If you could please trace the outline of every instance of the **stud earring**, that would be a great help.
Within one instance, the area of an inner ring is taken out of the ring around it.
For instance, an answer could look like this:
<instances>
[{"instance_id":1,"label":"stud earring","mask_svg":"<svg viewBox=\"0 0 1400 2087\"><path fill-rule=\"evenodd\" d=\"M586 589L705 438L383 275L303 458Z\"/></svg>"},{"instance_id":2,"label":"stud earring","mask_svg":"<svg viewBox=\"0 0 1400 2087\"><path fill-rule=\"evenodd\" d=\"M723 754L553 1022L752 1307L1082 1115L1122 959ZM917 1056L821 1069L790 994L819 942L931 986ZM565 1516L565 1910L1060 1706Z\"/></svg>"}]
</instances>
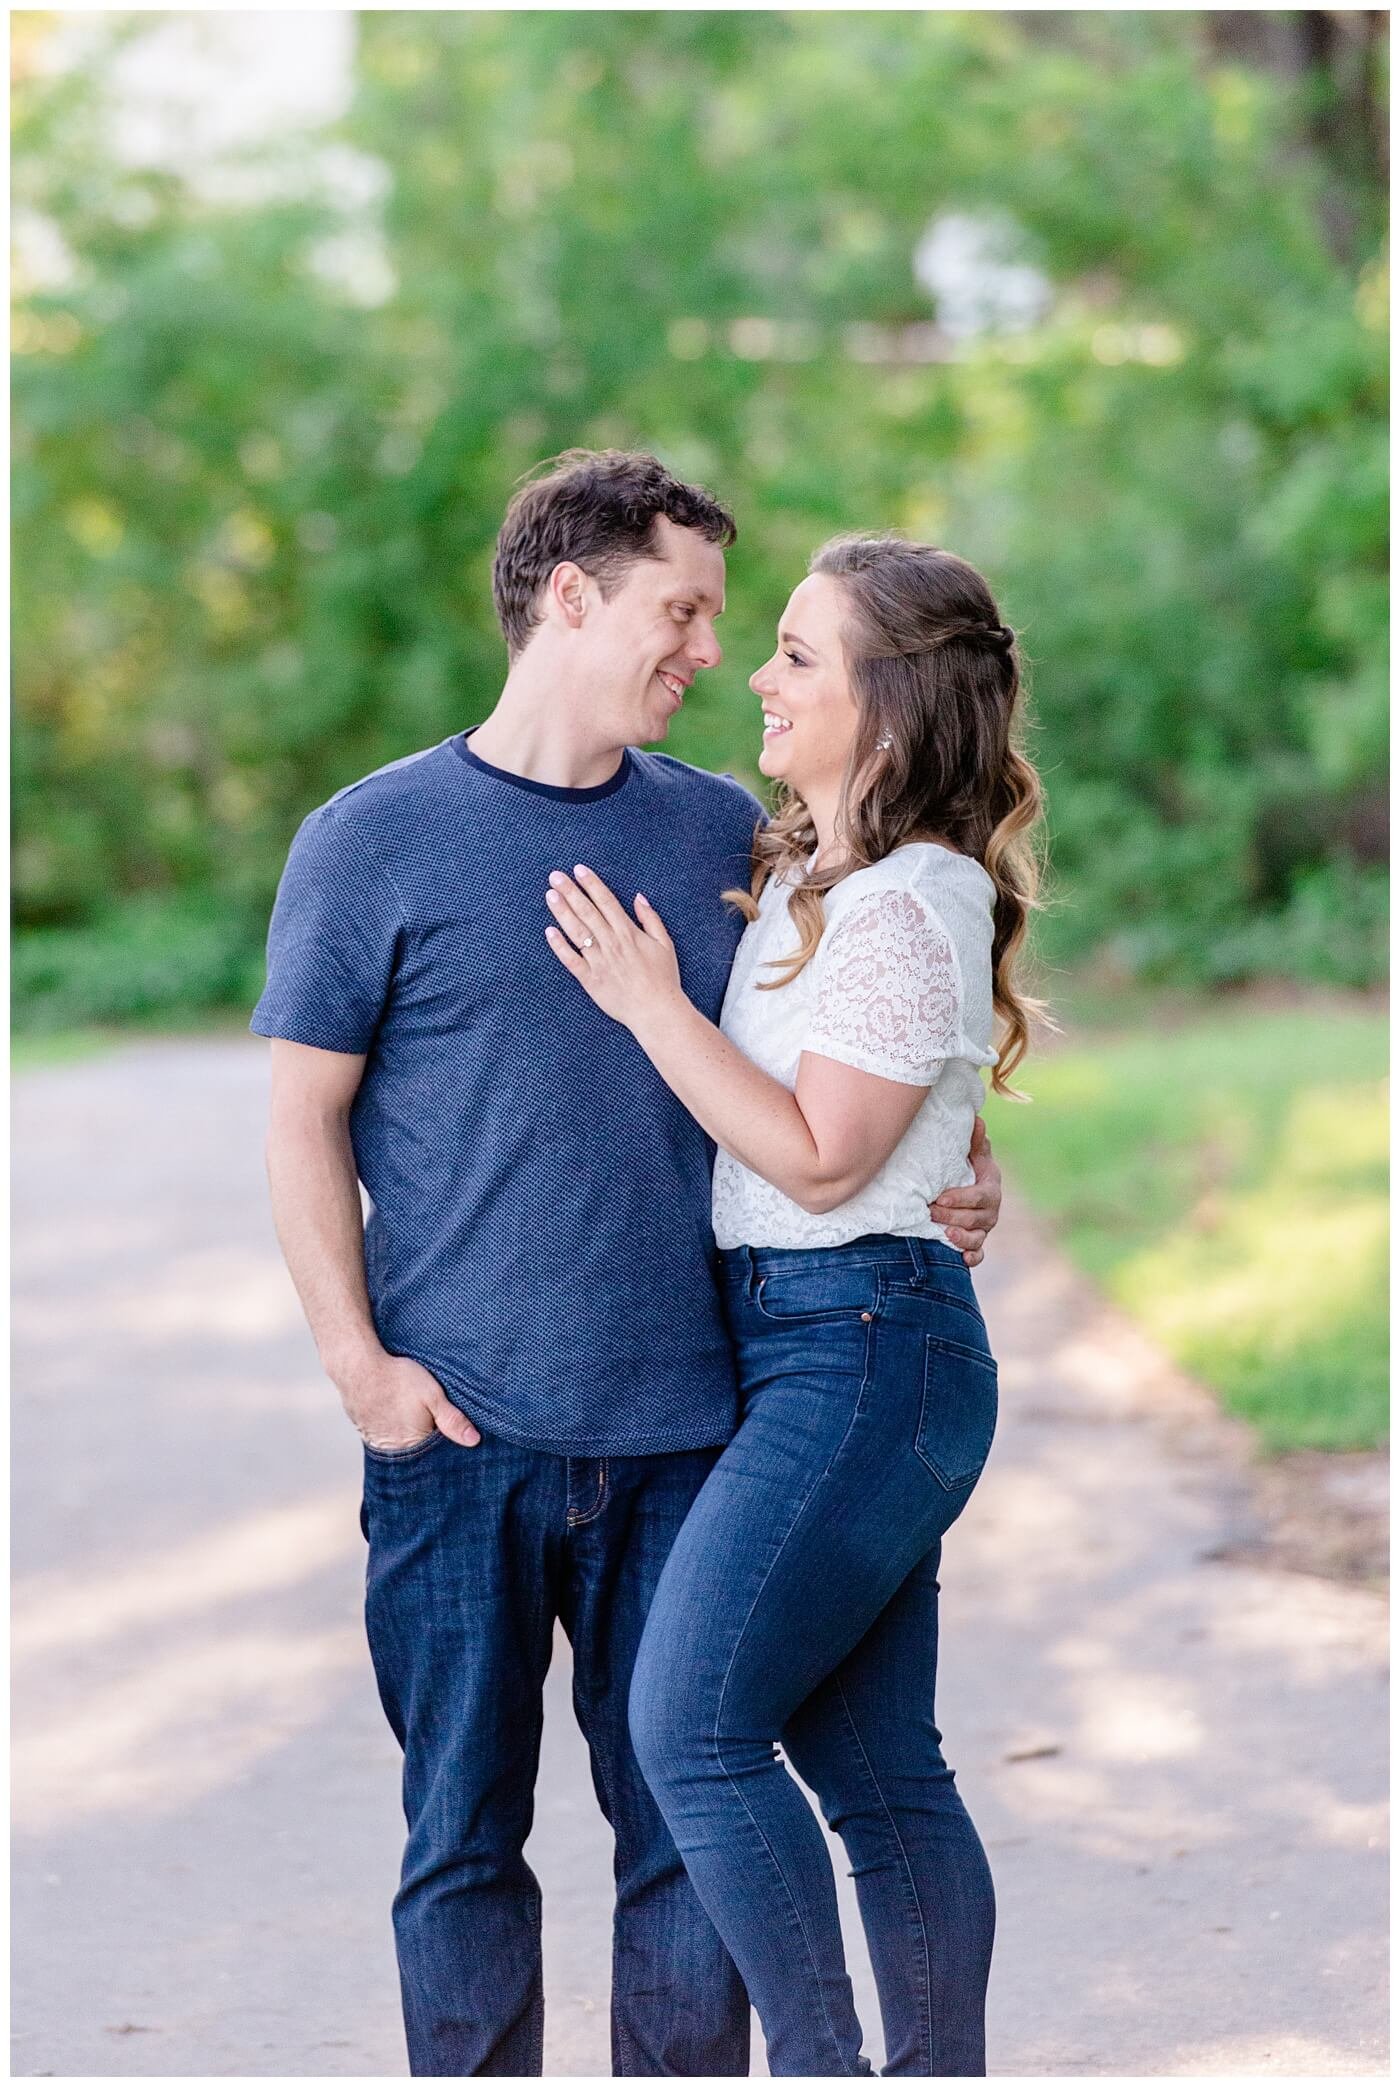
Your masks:
<instances>
[{"instance_id":1,"label":"stud earring","mask_svg":"<svg viewBox=\"0 0 1400 2087\"><path fill-rule=\"evenodd\" d=\"M893 743L892 737L887 734L878 739L876 743L877 750L888 750L892 747Z\"/></svg>"}]
</instances>

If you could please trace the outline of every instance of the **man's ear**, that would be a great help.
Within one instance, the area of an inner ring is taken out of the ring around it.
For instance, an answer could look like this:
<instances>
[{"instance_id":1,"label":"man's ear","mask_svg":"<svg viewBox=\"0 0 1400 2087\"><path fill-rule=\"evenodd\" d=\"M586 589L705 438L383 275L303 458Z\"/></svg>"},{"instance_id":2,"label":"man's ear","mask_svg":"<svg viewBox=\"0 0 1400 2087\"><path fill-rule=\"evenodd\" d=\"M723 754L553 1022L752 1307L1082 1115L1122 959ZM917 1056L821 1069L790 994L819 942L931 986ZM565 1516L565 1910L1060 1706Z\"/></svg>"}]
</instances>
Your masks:
<instances>
[{"instance_id":1,"label":"man's ear","mask_svg":"<svg viewBox=\"0 0 1400 2087\"><path fill-rule=\"evenodd\" d=\"M582 624L590 579L581 567L570 561L563 561L552 570L546 585L547 597L550 605L567 628L576 629Z\"/></svg>"}]
</instances>

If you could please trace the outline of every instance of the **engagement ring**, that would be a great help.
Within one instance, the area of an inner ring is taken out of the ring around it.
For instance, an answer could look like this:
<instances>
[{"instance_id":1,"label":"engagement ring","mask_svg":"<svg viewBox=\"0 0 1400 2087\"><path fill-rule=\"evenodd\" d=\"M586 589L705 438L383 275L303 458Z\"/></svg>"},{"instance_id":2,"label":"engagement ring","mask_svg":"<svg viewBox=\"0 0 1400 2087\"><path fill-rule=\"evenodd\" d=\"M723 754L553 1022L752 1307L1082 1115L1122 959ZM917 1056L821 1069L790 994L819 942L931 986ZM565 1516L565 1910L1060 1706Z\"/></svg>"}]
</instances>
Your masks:
<instances>
[{"instance_id":1,"label":"engagement ring","mask_svg":"<svg viewBox=\"0 0 1400 2087\"><path fill-rule=\"evenodd\" d=\"M594 938L590 935L586 935L581 939L580 948L587 948L593 946Z\"/></svg>"}]
</instances>

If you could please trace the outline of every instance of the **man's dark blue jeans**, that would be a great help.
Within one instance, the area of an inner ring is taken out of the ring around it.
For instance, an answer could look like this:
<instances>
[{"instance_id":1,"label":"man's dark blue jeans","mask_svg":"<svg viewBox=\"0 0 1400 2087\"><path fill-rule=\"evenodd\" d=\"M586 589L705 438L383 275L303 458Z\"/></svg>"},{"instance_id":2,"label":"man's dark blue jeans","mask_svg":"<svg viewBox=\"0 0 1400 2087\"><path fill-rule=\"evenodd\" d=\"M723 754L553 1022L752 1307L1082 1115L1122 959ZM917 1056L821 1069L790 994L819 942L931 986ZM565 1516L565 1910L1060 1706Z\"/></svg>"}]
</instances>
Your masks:
<instances>
[{"instance_id":1,"label":"man's dark blue jeans","mask_svg":"<svg viewBox=\"0 0 1400 2087\"><path fill-rule=\"evenodd\" d=\"M405 1753L403 1791L408 1836L394 1918L410 2069L414 2076L539 2076L543 2046L540 1889L522 1853L532 1820L545 1680L557 1616L574 1647L574 1707L590 1750L594 1787L616 1839L612 2022L612 2066L615 2076L746 2076L749 2063L750 2002L734 1965L696 1894L631 1749L626 1708L634 1658L660 1570L719 1449L640 1456L572 1459L514 1446L483 1431L480 1445L466 1450L439 1433L407 1452L365 1451L362 1525L369 1547L365 1619L381 1701Z\"/></svg>"},{"instance_id":2,"label":"man's dark blue jeans","mask_svg":"<svg viewBox=\"0 0 1400 2087\"><path fill-rule=\"evenodd\" d=\"M889 2074L947 2077L985 2074L984 2013L995 1920L993 1877L934 1726L941 1542L974 1490L994 1438L999 1376L963 1257L942 1242L874 1235L833 1249L732 1248L721 1255L742 1400L741 1426L715 1465L670 1555L653 1602L633 1676L630 1723L638 1756L703 1900L736 1961L763 2025L772 2075L869 2074L843 1952L831 1858L819 1822L775 1750L779 1742L850 1858L880 2000Z\"/></svg>"}]
</instances>

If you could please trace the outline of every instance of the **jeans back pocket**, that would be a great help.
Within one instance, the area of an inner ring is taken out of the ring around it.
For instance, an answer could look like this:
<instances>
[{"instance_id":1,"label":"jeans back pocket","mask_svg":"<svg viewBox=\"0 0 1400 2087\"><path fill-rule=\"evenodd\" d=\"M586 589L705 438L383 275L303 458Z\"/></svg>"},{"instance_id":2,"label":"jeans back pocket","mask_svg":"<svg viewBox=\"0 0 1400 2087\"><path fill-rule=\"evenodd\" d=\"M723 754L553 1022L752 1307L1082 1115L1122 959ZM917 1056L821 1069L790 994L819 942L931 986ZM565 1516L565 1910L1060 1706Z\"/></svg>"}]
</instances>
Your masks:
<instances>
[{"instance_id":1,"label":"jeans back pocket","mask_svg":"<svg viewBox=\"0 0 1400 2087\"><path fill-rule=\"evenodd\" d=\"M924 1382L915 1450L946 1490L957 1490L975 1483L987 1461L996 1427L998 1411L998 1366L990 1352L940 1334L925 1337Z\"/></svg>"}]
</instances>

